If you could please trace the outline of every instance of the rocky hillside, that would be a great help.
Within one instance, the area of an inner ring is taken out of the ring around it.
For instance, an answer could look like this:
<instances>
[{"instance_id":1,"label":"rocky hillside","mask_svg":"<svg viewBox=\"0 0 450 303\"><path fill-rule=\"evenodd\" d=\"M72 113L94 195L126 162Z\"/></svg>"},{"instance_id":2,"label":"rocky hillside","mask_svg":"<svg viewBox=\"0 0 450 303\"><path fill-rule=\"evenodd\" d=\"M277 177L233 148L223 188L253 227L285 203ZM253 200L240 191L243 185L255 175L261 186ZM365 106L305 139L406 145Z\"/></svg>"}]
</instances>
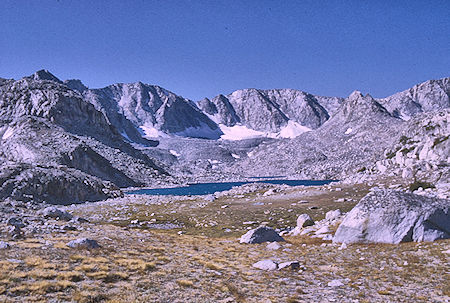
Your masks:
<instances>
[{"instance_id":1,"label":"rocky hillside","mask_svg":"<svg viewBox=\"0 0 450 303\"><path fill-rule=\"evenodd\" d=\"M430 80L419 84L409 89L380 100L379 101L386 109L394 115L403 119L407 120L420 113L434 111L450 107L450 77L437 80Z\"/></svg>"},{"instance_id":2,"label":"rocky hillside","mask_svg":"<svg viewBox=\"0 0 450 303\"><path fill-rule=\"evenodd\" d=\"M426 181L432 184L439 182L447 183L450 178L450 123L450 109L444 109L440 111L420 114L407 122L406 126L400 136L395 140L394 144L386 149L384 153L384 158L378 161L375 168L378 173L400 175L405 179L420 181Z\"/></svg>"},{"instance_id":3,"label":"rocky hillside","mask_svg":"<svg viewBox=\"0 0 450 303\"><path fill-rule=\"evenodd\" d=\"M108 122L103 114L95 109L93 105L82 99L78 93L70 89L48 71L39 71L33 75L19 80L2 80L0 88L0 161L0 174L5 181L0 184L0 197L12 196L16 198L64 204L86 200L96 200L114 196L120 193L117 187L152 184L159 179L164 179L166 175L150 158L126 142L113 125ZM68 190L49 190L57 187Z\"/></svg>"}]
</instances>

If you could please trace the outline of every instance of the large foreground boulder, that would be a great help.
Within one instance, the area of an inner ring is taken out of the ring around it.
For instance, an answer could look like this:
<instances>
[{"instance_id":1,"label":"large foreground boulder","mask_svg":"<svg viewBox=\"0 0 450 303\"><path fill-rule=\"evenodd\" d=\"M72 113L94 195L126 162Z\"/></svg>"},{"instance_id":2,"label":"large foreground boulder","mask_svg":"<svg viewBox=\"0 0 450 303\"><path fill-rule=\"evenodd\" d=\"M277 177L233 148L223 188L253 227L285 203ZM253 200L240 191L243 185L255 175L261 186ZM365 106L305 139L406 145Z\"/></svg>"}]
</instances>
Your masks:
<instances>
[{"instance_id":1,"label":"large foreground boulder","mask_svg":"<svg viewBox=\"0 0 450 303\"><path fill-rule=\"evenodd\" d=\"M396 244L402 242L416 241L416 242L450 238L450 215L449 211L450 201L443 199L429 198L417 195L391 190L376 190L366 195L345 217L343 221L336 232L332 242L343 243L353 243L357 242L364 243L389 243Z\"/></svg>"}]
</instances>

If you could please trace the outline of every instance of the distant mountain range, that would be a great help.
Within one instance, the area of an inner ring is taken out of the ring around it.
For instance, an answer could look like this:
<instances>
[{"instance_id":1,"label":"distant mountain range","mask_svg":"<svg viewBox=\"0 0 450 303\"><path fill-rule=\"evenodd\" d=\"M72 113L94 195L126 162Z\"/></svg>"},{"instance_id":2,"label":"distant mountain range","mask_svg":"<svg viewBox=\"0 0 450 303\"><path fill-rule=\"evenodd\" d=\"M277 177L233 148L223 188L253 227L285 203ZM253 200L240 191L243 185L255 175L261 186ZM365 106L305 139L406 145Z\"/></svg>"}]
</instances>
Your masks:
<instances>
[{"instance_id":1,"label":"distant mountain range","mask_svg":"<svg viewBox=\"0 0 450 303\"><path fill-rule=\"evenodd\" d=\"M85 100L91 103L106 116L108 121L116 127L122 135L135 142L140 142L142 136L149 139L169 135L214 139L241 139L255 137L294 138L302 133L319 127L335 113L345 98L319 96L292 89L273 89L269 90L251 89L238 90L228 95L219 95L211 99L206 98L195 103L158 86L145 84L140 82L127 84L114 84L101 89L89 89L79 80L67 80L63 82L70 88L79 92ZM449 77L438 80L431 80L417 85L407 90L376 101L394 116L407 120L420 113L449 107L449 96L450 92ZM34 77L61 82L48 72L40 71Z\"/></svg>"},{"instance_id":2,"label":"distant mountain range","mask_svg":"<svg viewBox=\"0 0 450 303\"><path fill-rule=\"evenodd\" d=\"M297 175L307 178L344 178L361 171L377 169L397 174L406 169L413 169L398 155L395 163L386 158L386 151L400 152L395 147L403 131L412 133L429 143L417 146L411 143L408 148L418 148L424 157L415 156L417 167L435 167L448 171L445 157L449 149L447 119L450 106L450 78L426 81L407 90L382 99L375 99L356 91L347 98L317 96L293 89L274 89L270 90L246 89L195 102L177 95L161 87L141 83L115 84L99 89L89 89L79 80L62 81L46 70L40 70L32 75L18 80L0 78L0 199L11 198L64 204L113 197L121 194L119 187L146 186L201 177L225 178L231 176ZM439 119L432 119L434 113L439 113ZM418 128L429 127L426 132Z\"/></svg>"}]
</instances>

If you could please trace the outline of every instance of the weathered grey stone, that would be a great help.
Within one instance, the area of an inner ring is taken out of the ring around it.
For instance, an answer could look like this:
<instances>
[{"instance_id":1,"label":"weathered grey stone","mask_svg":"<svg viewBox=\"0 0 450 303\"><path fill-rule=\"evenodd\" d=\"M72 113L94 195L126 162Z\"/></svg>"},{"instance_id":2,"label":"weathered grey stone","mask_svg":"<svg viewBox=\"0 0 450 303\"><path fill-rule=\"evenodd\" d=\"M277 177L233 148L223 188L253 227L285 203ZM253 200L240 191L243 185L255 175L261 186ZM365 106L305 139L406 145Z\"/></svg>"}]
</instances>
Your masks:
<instances>
[{"instance_id":1,"label":"weathered grey stone","mask_svg":"<svg viewBox=\"0 0 450 303\"><path fill-rule=\"evenodd\" d=\"M396 244L401 242L416 241L433 241L439 239L445 239L450 237L450 216L449 211L450 201L445 199L430 198L408 193L391 190L375 190L366 195L345 217L343 221L338 228L332 242L342 243L340 242L352 243L357 242L366 243L375 242Z\"/></svg>"},{"instance_id":2,"label":"weathered grey stone","mask_svg":"<svg viewBox=\"0 0 450 303\"><path fill-rule=\"evenodd\" d=\"M81 238L69 242L65 245L72 248L94 249L100 247L97 241L91 239L85 238Z\"/></svg>"},{"instance_id":3,"label":"weathered grey stone","mask_svg":"<svg viewBox=\"0 0 450 303\"><path fill-rule=\"evenodd\" d=\"M281 246L276 242L272 242L268 244L267 247L268 249L273 250L278 250Z\"/></svg>"},{"instance_id":4,"label":"weathered grey stone","mask_svg":"<svg viewBox=\"0 0 450 303\"><path fill-rule=\"evenodd\" d=\"M42 215L46 218L50 218L62 220L66 221L70 221L73 217L71 214L56 207L48 207L42 210Z\"/></svg>"},{"instance_id":5,"label":"weathered grey stone","mask_svg":"<svg viewBox=\"0 0 450 303\"><path fill-rule=\"evenodd\" d=\"M275 230L269 227L264 226L260 226L260 227L250 230L240 238L240 243L257 244L257 243L270 242L276 242L285 241Z\"/></svg>"},{"instance_id":6,"label":"weathered grey stone","mask_svg":"<svg viewBox=\"0 0 450 303\"><path fill-rule=\"evenodd\" d=\"M17 227L18 228L22 228L26 226L26 225L20 218L14 217L12 217L8 219L7 224L11 226Z\"/></svg>"},{"instance_id":7,"label":"weathered grey stone","mask_svg":"<svg viewBox=\"0 0 450 303\"><path fill-rule=\"evenodd\" d=\"M289 262L285 262L278 264L278 269L280 270L288 267L292 270L296 270L300 268L300 263L297 261L287 261Z\"/></svg>"},{"instance_id":8,"label":"weathered grey stone","mask_svg":"<svg viewBox=\"0 0 450 303\"><path fill-rule=\"evenodd\" d=\"M297 227L303 228L304 227L311 226L315 224L312 218L307 214L301 214L297 219Z\"/></svg>"},{"instance_id":9,"label":"weathered grey stone","mask_svg":"<svg viewBox=\"0 0 450 303\"><path fill-rule=\"evenodd\" d=\"M269 259L265 259L267 260L264 260L254 263L252 266L259 269L264 270L273 270L277 269L277 263Z\"/></svg>"},{"instance_id":10,"label":"weathered grey stone","mask_svg":"<svg viewBox=\"0 0 450 303\"><path fill-rule=\"evenodd\" d=\"M336 279L331 281L327 284L330 287L339 287L344 285L341 280Z\"/></svg>"},{"instance_id":11,"label":"weathered grey stone","mask_svg":"<svg viewBox=\"0 0 450 303\"><path fill-rule=\"evenodd\" d=\"M327 221L328 220L331 221L336 219L340 217L341 215L341 211L339 209L335 209L337 210L334 210L327 212L325 217Z\"/></svg>"},{"instance_id":12,"label":"weathered grey stone","mask_svg":"<svg viewBox=\"0 0 450 303\"><path fill-rule=\"evenodd\" d=\"M6 249L10 248L10 244L6 242L2 241L0 241L0 249Z\"/></svg>"}]
</instances>

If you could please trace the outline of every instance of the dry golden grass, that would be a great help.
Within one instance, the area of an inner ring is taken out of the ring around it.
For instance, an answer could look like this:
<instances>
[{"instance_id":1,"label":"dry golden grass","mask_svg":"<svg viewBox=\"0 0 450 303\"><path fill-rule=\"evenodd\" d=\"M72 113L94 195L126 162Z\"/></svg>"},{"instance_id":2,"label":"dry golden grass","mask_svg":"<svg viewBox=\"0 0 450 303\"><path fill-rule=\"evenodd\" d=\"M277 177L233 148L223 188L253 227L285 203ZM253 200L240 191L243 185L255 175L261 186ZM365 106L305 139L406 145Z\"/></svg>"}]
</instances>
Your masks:
<instances>
[{"instance_id":1,"label":"dry golden grass","mask_svg":"<svg viewBox=\"0 0 450 303\"><path fill-rule=\"evenodd\" d=\"M193 282L189 280L181 279L176 281L177 284L183 287L192 287L194 286L194 282Z\"/></svg>"}]
</instances>

